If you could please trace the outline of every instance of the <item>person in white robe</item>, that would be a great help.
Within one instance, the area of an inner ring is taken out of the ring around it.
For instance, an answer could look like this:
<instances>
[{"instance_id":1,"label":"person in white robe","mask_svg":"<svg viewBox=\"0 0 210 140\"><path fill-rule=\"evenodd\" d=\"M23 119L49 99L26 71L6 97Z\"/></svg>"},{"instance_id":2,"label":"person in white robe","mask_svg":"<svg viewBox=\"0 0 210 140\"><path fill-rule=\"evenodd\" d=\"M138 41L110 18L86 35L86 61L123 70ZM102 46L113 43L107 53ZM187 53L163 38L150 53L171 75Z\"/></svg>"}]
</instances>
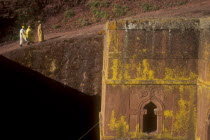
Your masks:
<instances>
[{"instance_id":1,"label":"person in white robe","mask_svg":"<svg viewBox=\"0 0 210 140\"><path fill-rule=\"evenodd\" d=\"M22 26L22 29L20 31L20 46L21 48L23 44L28 42L26 36L26 32L24 28L24 26Z\"/></svg>"}]
</instances>

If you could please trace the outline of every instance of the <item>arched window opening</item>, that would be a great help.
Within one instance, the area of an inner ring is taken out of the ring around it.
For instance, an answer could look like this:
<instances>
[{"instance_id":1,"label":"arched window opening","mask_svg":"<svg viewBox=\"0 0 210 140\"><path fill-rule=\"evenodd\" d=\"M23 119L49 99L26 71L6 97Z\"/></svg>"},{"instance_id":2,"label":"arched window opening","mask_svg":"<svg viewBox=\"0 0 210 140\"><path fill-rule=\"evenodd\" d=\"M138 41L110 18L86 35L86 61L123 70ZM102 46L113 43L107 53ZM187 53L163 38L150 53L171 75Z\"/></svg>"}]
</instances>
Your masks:
<instances>
[{"instance_id":1,"label":"arched window opening","mask_svg":"<svg viewBox=\"0 0 210 140\"><path fill-rule=\"evenodd\" d=\"M155 113L155 109L158 107L153 103L152 102L148 103L147 105L145 105L144 109L146 112L146 113L143 117L143 131L144 133L148 133L153 132L157 130L157 115Z\"/></svg>"}]
</instances>

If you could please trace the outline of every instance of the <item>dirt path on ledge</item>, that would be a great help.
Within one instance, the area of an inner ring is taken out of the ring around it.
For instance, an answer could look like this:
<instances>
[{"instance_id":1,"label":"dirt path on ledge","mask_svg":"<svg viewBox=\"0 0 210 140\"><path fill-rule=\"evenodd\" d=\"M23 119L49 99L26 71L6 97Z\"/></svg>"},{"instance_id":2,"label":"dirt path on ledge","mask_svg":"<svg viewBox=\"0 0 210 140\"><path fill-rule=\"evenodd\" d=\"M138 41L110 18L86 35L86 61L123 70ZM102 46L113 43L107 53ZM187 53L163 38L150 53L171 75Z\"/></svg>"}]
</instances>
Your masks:
<instances>
[{"instance_id":1,"label":"dirt path on ledge","mask_svg":"<svg viewBox=\"0 0 210 140\"><path fill-rule=\"evenodd\" d=\"M53 33L44 35L45 39L45 41L43 43L47 42L52 41L59 38L70 38L79 36L90 35L95 35L99 32L97 31L103 30L104 26L105 28L104 24L99 24L101 25L87 26L78 30L75 30L68 32ZM24 44L22 48L20 48L19 43L19 41L15 41L17 42L14 42L10 44L0 47L0 54L1 54L17 49L24 49L26 47L35 46L40 44L42 43L35 42L34 44L30 45L28 45Z\"/></svg>"},{"instance_id":2,"label":"dirt path on ledge","mask_svg":"<svg viewBox=\"0 0 210 140\"><path fill-rule=\"evenodd\" d=\"M203 17L210 16L210 0L202 0L204 1L199 1L185 5L177 7L166 9L156 11L152 12L145 13L138 15L120 19L133 19L145 17L194 17L198 18ZM79 36L84 35L93 35L98 33L98 31L105 29L105 24L101 24L99 25L93 25L84 27L77 30L73 30L68 32L64 32L47 34L45 36L45 42L52 41L55 39L62 38L70 38ZM24 49L24 47L28 47L33 46L33 45L28 46L26 45L22 48L19 47L19 41L16 41L16 42L0 47L0 54L1 54L17 49ZM34 45L40 45L39 44L39 43L35 43Z\"/></svg>"}]
</instances>

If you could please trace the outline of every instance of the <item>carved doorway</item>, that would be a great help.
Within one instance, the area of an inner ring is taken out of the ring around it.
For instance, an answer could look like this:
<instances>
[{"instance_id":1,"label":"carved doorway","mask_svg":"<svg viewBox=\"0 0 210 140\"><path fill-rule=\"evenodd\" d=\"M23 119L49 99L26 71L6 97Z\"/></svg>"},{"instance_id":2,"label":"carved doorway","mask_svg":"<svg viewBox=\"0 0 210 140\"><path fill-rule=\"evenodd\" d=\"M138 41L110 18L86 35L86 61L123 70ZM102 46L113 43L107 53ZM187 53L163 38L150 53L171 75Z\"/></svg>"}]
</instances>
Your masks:
<instances>
[{"instance_id":1,"label":"carved doorway","mask_svg":"<svg viewBox=\"0 0 210 140\"><path fill-rule=\"evenodd\" d=\"M143 131L144 133L148 133L155 132L157 129L157 115L155 113L155 109L158 107L153 103L151 102L147 104L144 108L145 112L146 111L144 116L143 117Z\"/></svg>"}]
</instances>

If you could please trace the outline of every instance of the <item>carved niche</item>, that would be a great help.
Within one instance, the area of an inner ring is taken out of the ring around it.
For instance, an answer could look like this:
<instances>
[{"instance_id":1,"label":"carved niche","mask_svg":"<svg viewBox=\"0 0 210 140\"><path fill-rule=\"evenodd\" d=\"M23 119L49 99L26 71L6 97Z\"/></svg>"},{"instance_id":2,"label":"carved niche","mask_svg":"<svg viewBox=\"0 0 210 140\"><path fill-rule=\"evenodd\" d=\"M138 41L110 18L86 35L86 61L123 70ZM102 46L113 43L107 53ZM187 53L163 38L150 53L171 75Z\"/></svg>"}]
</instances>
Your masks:
<instances>
[{"instance_id":1,"label":"carved niche","mask_svg":"<svg viewBox=\"0 0 210 140\"><path fill-rule=\"evenodd\" d=\"M144 108L145 106L151 102L158 108L154 109L155 114L157 117L157 128L156 132L158 133L162 132L163 115L164 106L161 100L154 96L150 97L152 96L147 97L149 98L144 98L146 99L142 101L139 105L139 112L146 112ZM143 130L143 123L144 123L143 121L145 120L143 120L145 113L143 114L144 113L139 113L139 119L140 129ZM154 95L155 94L151 94L149 95Z\"/></svg>"},{"instance_id":2,"label":"carved niche","mask_svg":"<svg viewBox=\"0 0 210 140\"><path fill-rule=\"evenodd\" d=\"M155 89L148 89L150 90L146 90L139 92L138 94L134 94L130 95L132 96L130 101L132 105L130 107L130 128L134 128L132 129L134 130L135 125L139 125L139 127L142 131L143 129L143 116L147 114L147 110L143 108L149 103L152 102L158 108L154 109L154 112L157 117L157 128L156 132L158 133L162 132L163 114L164 106L161 100L162 94L159 90ZM139 98L136 98L137 97Z\"/></svg>"}]
</instances>

